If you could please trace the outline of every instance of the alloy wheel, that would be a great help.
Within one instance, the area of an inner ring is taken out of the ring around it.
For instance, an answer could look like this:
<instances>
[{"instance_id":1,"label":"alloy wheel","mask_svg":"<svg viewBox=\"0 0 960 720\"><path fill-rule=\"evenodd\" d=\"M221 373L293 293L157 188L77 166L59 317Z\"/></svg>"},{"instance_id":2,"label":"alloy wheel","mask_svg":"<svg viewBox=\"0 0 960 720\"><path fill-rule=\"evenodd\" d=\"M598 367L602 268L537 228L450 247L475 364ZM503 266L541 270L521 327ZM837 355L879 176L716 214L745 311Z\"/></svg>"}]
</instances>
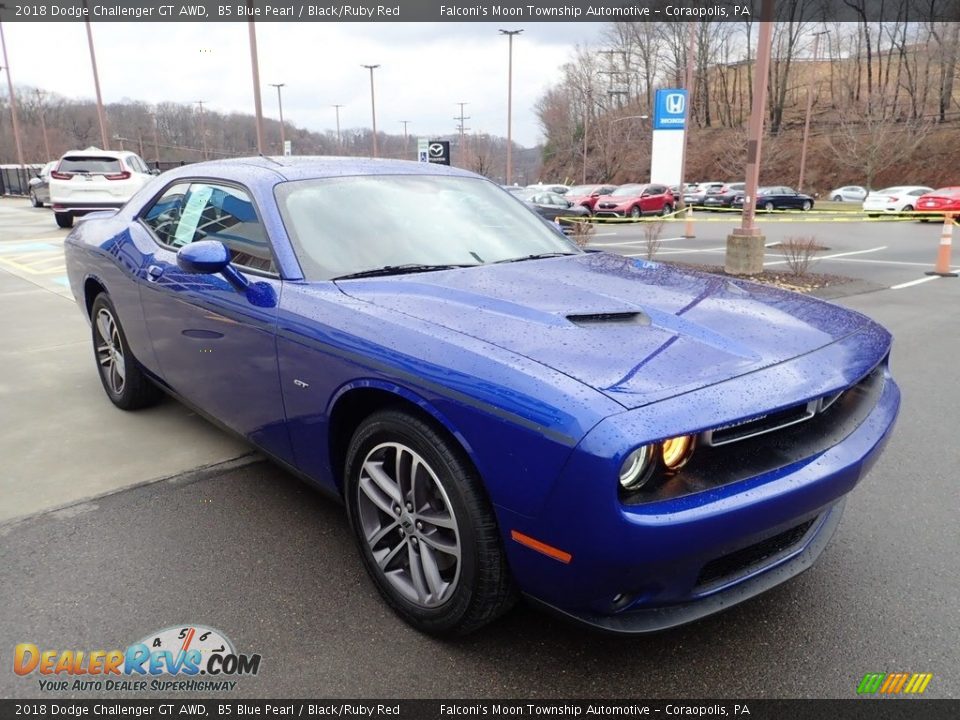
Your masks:
<instances>
[{"instance_id":1,"label":"alloy wheel","mask_svg":"<svg viewBox=\"0 0 960 720\"><path fill-rule=\"evenodd\" d=\"M421 455L402 443L388 442L376 446L368 453L361 466L357 490L358 519L362 534L383 577L407 601L422 608L435 608L443 604L453 595L460 577L461 551L459 527L449 498L435 472Z\"/></svg>"},{"instance_id":2,"label":"alloy wheel","mask_svg":"<svg viewBox=\"0 0 960 720\"><path fill-rule=\"evenodd\" d=\"M126 364L118 324L110 311L102 307L96 314L95 325L97 334L96 341L96 352L99 368L112 392L118 396L122 394L124 388L126 372Z\"/></svg>"}]
</instances>

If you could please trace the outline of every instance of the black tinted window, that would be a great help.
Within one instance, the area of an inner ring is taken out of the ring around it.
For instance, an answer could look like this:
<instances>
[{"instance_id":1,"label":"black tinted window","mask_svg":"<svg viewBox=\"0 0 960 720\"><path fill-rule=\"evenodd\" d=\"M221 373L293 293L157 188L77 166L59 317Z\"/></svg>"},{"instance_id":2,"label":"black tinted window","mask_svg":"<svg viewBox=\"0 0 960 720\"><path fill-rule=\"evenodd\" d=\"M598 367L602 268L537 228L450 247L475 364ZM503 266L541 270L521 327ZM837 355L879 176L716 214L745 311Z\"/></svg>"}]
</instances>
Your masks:
<instances>
[{"instance_id":1,"label":"black tinted window","mask_svg":"<svg viewBox=\"0 0 960 720\"><path fill-rule=\"evenodd\" d=\"M119 173L123 171L119 160L108 157L88 155L81 156L69 156L62 159L61 160L57 171L68 173L87 173L106 174Z\"/></svg>"}]
</instances>

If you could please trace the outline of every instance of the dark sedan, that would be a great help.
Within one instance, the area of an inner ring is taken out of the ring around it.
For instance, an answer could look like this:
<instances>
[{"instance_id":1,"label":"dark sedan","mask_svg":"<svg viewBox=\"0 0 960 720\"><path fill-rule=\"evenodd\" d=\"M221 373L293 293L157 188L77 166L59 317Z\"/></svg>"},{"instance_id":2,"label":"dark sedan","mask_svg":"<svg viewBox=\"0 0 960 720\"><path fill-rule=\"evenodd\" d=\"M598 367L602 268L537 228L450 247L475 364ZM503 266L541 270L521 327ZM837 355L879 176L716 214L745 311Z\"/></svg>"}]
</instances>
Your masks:
<instances>
[{"instance_id":1,"label":"dark sedan","mask_svg":"<svg viewBox=\"0 0 960 720\"><path fill-rule=\"evenodd\" d=\"M811 196L797 192L789 187L781 186L760 187L757 192L755 208L769 211L787 209L797 209L805 211L812 209L814 205L814 200ZM743 208L744 195L733 199L732 207Z\"/></svg>"},{"instance_id":2,"label":"dark sedan","mask_svg":"<svg viewBox=\"0 0 960 720\"><path fill-rule=\"evenodd\" d=\"M514 194L515 196L545 219L559 224L565 233L569 232L570 226L570 220L565 219L559 220L557 218L572 218L587 217L591 214L590 210L580 205L576 205L559 194L547 191L533 190Z\"/></svg>"}]
</instances>

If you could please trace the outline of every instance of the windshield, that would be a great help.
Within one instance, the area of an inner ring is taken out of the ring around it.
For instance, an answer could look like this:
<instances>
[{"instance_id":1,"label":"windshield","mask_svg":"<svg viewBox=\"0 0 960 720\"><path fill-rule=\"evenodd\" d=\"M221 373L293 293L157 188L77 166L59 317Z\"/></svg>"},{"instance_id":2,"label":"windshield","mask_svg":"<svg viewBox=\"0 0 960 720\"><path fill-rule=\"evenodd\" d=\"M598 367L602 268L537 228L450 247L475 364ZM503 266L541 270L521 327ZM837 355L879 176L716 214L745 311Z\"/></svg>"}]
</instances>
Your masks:
<instances>
[{"instance_id":1,"label":"windshield","mask_svg":"<svg viewBox=\"0 0 960 720\"><path fill-rule=\"evenodd\" d=\"M589 185L582 185L578 186L574 186L568 189L566 195L577 196L589 195L597 189L597 186Z\"/></svg>"},{"instance_id":2,"label":"windshield","mask_svg":"<svg viewBox=\"0 0 960 720\"><path fill-rule=\"evenodd\" d=\"M279 209L307 281L326 280L388 266L478 265L542 254L582 252L522 203L494 184L479 178L413 175L375 175L305 180L283 183L275 190Z\"/></svg>"},{"instance_id":3,"label":"windshield","mask_svg":"<svg viewBox=\"0 0 960 720\"><path fill-rule=\"evenodd\" d=\"M119 161L114 158L98 156L75 156L63 157L59 164L58 172L67 173L115 174L123 171Z\"/></svg>"},{"instance_id":4,"label":"windshield","mask_svg":"<svg viewBox=\"0 0 960 720\"><path fill-rule=\"evenodd\" d=\"M643 185L626 185L618 188L611 193L612 196L635 196L640 194L647 187Z\"/></svg>"}]
</instances>

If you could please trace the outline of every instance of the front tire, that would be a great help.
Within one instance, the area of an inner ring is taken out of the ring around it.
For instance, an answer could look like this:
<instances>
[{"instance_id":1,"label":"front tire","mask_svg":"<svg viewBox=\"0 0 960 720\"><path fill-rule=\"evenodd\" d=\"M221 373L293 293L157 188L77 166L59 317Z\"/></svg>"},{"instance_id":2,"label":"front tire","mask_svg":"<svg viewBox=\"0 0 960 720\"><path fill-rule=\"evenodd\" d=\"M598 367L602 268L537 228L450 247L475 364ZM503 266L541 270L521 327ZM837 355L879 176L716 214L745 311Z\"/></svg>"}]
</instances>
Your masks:
<instances>
[{"instance_id":1,"label":"front tire","mask_svg":"<svg viewBox=\"0 0 960 720\"><path fill-rule=\"evenodd\" d=\"M636 219L640 218L642 214L640 209L637 205L630 209L630 217Z\"/></svg>"},{"instance_id":2,"label":"front tire","mask_svg":"<svg viewBox=\"0 0 960 720\"><path fill-rule=\"evenodd\" d=\"M801 207L802 211L808 211L812 209L812 203L809 201L804 201Z\"/></svg>"},{"instance_id":3,"label":"front tire","mask_svg":"<svg viewBox=\"0 0 960 720\"><path fill-rule=\"evenodd\" d=\"M766 202L764 205L764 210L768 212L774 211L775 207L773 202Z\"/></svg>"},{"instance_id":4,"label":"front tire","mask_svg":"<svg viewBox=\"0 0 960 720\"><path fill-rule=\"evenodd\" d=\"M424 420L398 410L382 410L363 421L350 442L346 462L345 492L349 519L366 568L381 595L398 615L418 630L435 635L464 634L490 622L508 610L515 600L514 585L510 576L492 509L476 472L460 448Z\"/></svg>"},{"instance_id":5,"label":"front tire","mask_svg":"<svg viewBox=\"0 0 960 720\"><path fill-rule=\"evenodd\" d=\"M842 202L843 200L842 196L838 195L836 195L831 199L835 202Z\"/></svg>"},{"instance_id":6,"label":"front tire","mask_svg":"<svg viewBox=\"0 0 960 720\"><path fill-rule=\"evenodd\" d=\"M63 229L70 229L73 225L73 214L69 212L55 212L55 219L58 226Z\"/></svg>"},{"instance_id":7,"label":"front tire","mask_svg":"<svg viewBox=\"0 0 960 720\"><path fill-rule=\"evenodd\" d=\"M163 394L147 377L137 360L133 357L112 303L107 293L101 293L95 298L91 311L91 322L94 353L102 385L112 403L123 410L135 410L155 404Z\"/></svg>"}]
</instances>

